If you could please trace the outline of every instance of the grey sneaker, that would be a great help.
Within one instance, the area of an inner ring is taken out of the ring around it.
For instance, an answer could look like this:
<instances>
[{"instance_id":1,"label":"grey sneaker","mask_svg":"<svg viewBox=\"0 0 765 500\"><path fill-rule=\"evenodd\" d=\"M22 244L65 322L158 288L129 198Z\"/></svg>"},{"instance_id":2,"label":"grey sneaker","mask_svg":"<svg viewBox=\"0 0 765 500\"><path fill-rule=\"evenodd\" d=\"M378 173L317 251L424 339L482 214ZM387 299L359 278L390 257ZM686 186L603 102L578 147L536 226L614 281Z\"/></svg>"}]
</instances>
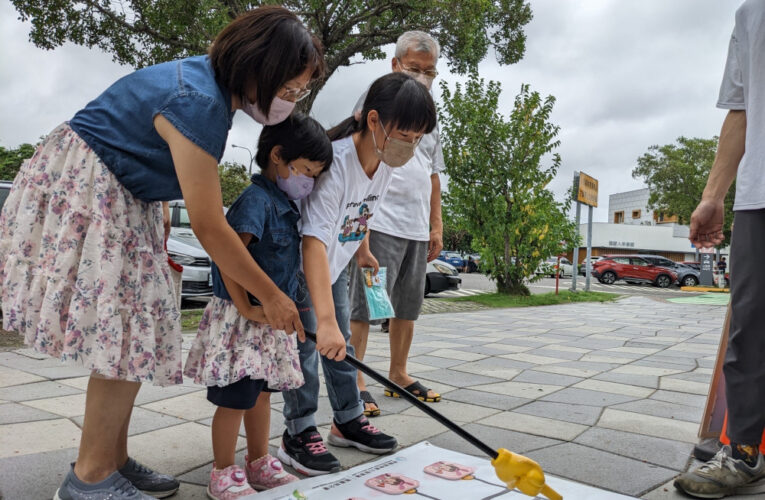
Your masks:
<instances>
[{"instance_id":1,"label":"grey sneaker","mask_svg":"<svg viewBox=\"0 0 765 500\"><path fill-rule=\"evenodd\" d=\"M74 473L73 464L69 472L54 496L54 500L153 500L153 497L147 495L138 490L129 480L116 471L109 476L104 480L95 484L87 484L78 479Z\"/></svg>"},{"instance_id":2,"label":"grey sneaker","mask_svg":"<svg viewBox=\"0 0 765 500\"><path fill-rule=\"evenodd\" d=\"M126 463L118 472L132 483L137 488L143 492L156 498L163 498L168 497L174 494L178 491L180 485L179 481L169 475L158 473L129 457Z\"/></svg>"},{"instance_id":3,"label":"grey sneaker","mask_svg":"<svg viewBox=\"0 0 765 500\"><path fill-rule=\"evenodd\" d=\"M765 493L765 458L760 454L755 467L750 467L742 460L732 458L730 445L724 445L712 459L692 471L681 475L674 481L674 486L685 493L698 498L722 498L729 495Z\"/></svg>"}]
</instances>

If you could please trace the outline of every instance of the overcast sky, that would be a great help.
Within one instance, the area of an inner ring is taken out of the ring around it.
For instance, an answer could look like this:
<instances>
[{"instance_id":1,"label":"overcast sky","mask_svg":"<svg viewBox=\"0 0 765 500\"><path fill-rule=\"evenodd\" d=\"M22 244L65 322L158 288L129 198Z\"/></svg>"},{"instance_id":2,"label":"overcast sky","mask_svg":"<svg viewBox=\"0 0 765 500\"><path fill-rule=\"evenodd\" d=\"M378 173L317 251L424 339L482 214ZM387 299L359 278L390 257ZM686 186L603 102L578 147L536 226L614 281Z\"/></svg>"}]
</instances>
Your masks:
<instances>
[{"instance_id":1,"label":"overcast sky","mask_svg":"<svg viewBox=\"0 0 765 500\"><path fill-rule=\"evenodd\" d=\"M637 159L650 145L672 143L678 136L711 137L718 134L724 115L715 105L738 0L531 0L534 18L527 27L527 49L524 59L514 66L498 66L492 54L480 65L480 76L501 82L503 89L501 105L506 115L522 82L530 84L532 89L558 98L552 119L560 128L562 167L550 186L561 199L571 183L574 171L583 171L600 180L599 206L595 211L594 221L606 221L609 194L643 187L643 183L630 177ZM15 147L24 142L35 142L132 69L112 63L111 55L69 44L50 52L37 48L28 41L29 23L22 23L9 0L0 1L0 146ZM390 70L390 61L375 61L340 69L334 74L314 104L313 115L327 127L346 117L356 100L372 80ZM234 144L248 146L253 150L260 128L247 116L237 112L224 159L249 164L248 151L230 147ZM439 62L440 78L452 82L465 79L449 74L445 60ZM392 57L392 45L385 48Z\"/></svg>"}]
</instances>

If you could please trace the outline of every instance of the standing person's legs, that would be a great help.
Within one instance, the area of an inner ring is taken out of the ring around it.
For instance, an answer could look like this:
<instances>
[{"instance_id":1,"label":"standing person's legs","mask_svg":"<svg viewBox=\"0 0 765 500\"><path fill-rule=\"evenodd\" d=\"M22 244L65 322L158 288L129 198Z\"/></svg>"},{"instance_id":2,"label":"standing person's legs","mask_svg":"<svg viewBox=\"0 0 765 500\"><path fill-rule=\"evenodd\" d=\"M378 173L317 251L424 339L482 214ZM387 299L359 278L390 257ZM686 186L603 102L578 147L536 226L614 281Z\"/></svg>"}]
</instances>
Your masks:
<instances>
[{"instance_id":1,"label":"standing person's legs","mask_svg":"<svg viewBox=\"0 0 765 500\"><path fill-rule=\"evenodd\" d=\"M78 478L85 483L98 483L124 465L128 458L126 449L127 429L135 398L140 388L141 383L107 379L96 376L91 376L87 387L85 411L78 457L74 469Z\"/></svg>"},{"instance_id":2,"label":"standing person's legs","mask_svg":"<svg viewBox=\"0 0 765 500\"><path fill-rule=\"evenodd\" d=\"M765 493L765 460L758 449L765 424L765 339L762 330L762 304L765 299L765 271L760 264L760 256L765 245L765 210L736 212L731 244L731 315L730 332L724 367L728 413L727 433L732 444L725 446L710 460L697 468L678 477L674 483L677 488L693 496L704 498L721 498L726 495Z\"/></svg>"},{"instance_id":3,"label":"standing person's legs","mask_svg":"<svg viewBox=\"0 0 765 500\"><path fill-rule=\"evenodd\" d=\"M728 435L732 443L754 446L755 452L760 443L765 423L765 336L763 332L763 322L762 305L765 300L765 268L761 264L761 256L765 247L765 210L737 211L731 245L731 258L734 267L731 271L731 318L730 333L724 367L728 413Z\"/></svg>"},{"instance_id":4,"label":"standing person's legs","mask_svg":"<svg viewBox=\"0 0 765 500\"><path fill-rule=\"evenodd\" d=\"M402 257L397 278L390 293L392 303L396 317L391 319L389 328L390 358L389 378L426 402L435 402L440 401L440 395L434 391L425 387L410 376L407 371L407 361L413 338L415 321L419 316L424 299L424 293L427 263L428 241L406 240L405 250L401 253Z\"/></svg>"}]
</instances>

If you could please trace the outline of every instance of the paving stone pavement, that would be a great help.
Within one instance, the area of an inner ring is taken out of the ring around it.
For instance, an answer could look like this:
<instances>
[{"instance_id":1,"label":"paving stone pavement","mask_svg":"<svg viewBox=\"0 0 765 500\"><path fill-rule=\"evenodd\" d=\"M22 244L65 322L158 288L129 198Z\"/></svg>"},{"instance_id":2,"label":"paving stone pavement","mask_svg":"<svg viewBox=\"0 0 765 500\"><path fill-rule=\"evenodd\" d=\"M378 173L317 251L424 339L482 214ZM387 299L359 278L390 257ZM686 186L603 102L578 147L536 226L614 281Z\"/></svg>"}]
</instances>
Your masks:
<instances>
[{"instance_id":1,"label":"paving stone pavement","mask_svg":"<svg viewBox=\"0 0 765 500\"><path fill-rule=\"evenodd\" d=\"M724 317L723 306L672 304L652 297L634 296L604 304L594 303L425 315L418 321L410 365L412 375L444 396L435 407L492 446L504 447L539 461L548 473L620 493L655 500L682 498L671 485L672 478L689 466ZM0 496L9 499L50 499L77 453L88 372L24 349L0 353ZM130 453L141 462L179 476L184 483L177 498L202 499L212 460L209 426L214 409L202 389L189 381L174 388L142 387L130 429ZM439 446L473 454L478 451L403 400L384 398L382 386L369 384L384 413L373 422L383 430L397 436L404 447L426 439ZM370 334L367 361L385 374L389 357L387 335L374 328ZM271 444L277 447L282 430L280 394L273 394ZM348 468L375 458L354 450L332 449ZM332 417L325 391L322 387L318 418L321 432L326 435ZM194 333L184 334L184 350L189 348ZM237 449L244 449L244 436Z\"/></svg>"}]
</instances>

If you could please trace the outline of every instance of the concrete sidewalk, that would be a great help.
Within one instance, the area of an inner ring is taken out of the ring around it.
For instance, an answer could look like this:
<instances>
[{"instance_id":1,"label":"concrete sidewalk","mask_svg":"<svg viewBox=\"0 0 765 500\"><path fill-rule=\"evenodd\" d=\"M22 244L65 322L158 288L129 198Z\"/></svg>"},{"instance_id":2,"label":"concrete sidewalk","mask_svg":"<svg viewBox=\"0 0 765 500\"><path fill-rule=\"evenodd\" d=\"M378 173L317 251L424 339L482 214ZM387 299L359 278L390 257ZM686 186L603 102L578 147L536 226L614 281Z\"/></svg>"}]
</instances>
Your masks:
<instances>
[{"instance_id":1,"label":"concrete sidewalk","mask_svg":"<svg viewBox=\"0 0 765 500\"><path fill-rule=\"evenodd\" d=\"M525 454L540 462L547 473L649 500L682 498L671 485L672 478L689 466L716 354L725 308L713 305L672 304L658 299L634 296L608 304L588 303L544 307L425 315L418 322L409 366L412 374L444 396L435 407L491 445ZM77 452L83 413L87 372L23 350L0 353L0 491L6 499L50 499ZM215 408L206 401L203 389L188 382L182 386L167 388L144 386L138 396L130 432L131 455L150 466L179 476L183 483L178 499L203 499L212 459L209 425ZM424 440L448 448L477 455L477 451L405 401L383 397L380 385L369 385L384 413L372 423L397 437L403 447ZM388 337L373 326L366 361L385 374L388 367ZM276 446L282 432L280 396L274 394L271 433ZM375 458L359 452L332 448L347 467ZM326 436L332 414L323 388L318 417ZM194 333L185 334L184 348L188 348Z\"/></svg>"}]
</instances>

